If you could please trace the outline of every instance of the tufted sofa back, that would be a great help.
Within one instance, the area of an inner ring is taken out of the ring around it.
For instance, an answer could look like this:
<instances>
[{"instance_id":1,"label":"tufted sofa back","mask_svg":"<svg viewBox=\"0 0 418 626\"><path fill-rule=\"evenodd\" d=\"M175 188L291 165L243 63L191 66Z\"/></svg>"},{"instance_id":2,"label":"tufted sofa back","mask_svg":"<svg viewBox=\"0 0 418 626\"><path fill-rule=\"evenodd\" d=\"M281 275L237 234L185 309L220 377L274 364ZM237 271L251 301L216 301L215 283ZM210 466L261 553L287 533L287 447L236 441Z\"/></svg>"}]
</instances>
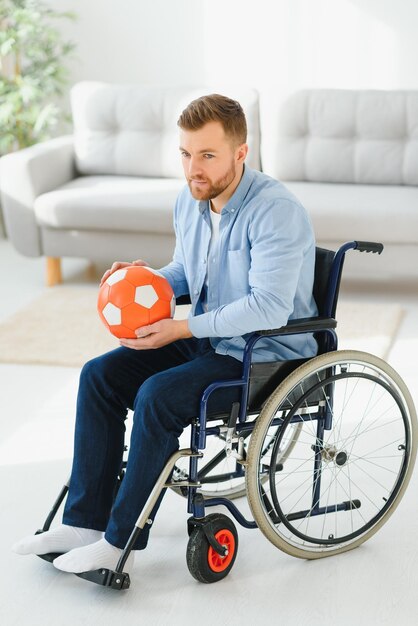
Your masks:
<instances>
[{"instance_id":1,"label":"tufted sofa back","mask_svg":"<svg viewBox=\"0 0 418 626\"><path fill-rule=\"evenodd\" d=\"M75 141L76 165L80 174L109 174L147 177L182 178L183 174L180 157L177 120L182 110L194 99L202 95L215 92L209 87L178 87L134 85L119 85L94 82L82 82L74 86L71 92L71 102L73 117ZM258 96L257 91L248 89L240 91L231 90L224 94L239 100L246 114L248 129L249 156L247 161L251 167L260 168L259 145L259 119Z\"/></svg>"},{"instance_id":2,"label":"tufted sofa back","mask_svg":"<svg viewBox=\"0 0 418 626\"><path fill-rule=\"evenodd\" d=\"M303 90L294 94L281 105L275 132L263 132L262 144L270 156L263 161L270 175L286 181L297 181L405 185L418 185L418 91Z\"/></svg>"}]
</instances>

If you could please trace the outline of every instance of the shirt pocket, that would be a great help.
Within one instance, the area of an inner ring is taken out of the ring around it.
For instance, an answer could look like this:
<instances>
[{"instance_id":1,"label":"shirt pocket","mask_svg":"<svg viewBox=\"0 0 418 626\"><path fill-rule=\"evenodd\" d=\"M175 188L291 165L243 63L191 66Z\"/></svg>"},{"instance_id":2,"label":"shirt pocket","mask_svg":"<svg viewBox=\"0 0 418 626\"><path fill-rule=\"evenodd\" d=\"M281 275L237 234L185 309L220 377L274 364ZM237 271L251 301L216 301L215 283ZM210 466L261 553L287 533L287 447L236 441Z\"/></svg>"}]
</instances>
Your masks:
<instances>
[{"instance_id":1,"label":"shirt pocket","mask_svg":"<svg viewBox=\"0 0 418 626\"><path fill-rule=\"evenodd\" d=\"M250 252L248 248L242 248L244 249L231 250L227 250L227 264L225 270L225 277L223 278L224 288L224 294L228 302L229 301L245 296L250 293L249 282Z\"/></svg>"}]
</instances>

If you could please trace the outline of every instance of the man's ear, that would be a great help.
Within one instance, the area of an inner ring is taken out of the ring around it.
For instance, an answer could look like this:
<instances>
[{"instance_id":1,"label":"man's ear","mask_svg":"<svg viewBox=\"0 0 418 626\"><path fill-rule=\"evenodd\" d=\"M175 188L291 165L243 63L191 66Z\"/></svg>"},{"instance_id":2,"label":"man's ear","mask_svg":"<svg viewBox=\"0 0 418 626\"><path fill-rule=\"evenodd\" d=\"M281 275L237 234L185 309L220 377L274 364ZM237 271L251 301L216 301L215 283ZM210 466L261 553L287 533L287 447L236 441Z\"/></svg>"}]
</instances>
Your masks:
<instances>
[{"instance_id":1,"label":"man's ear","mask_svg":"<svg viewBox=\"0 0 418 626\"><path fill-rule=\"evenodd\" d=\"M248 153L248 146L245 142L239 146L238 147L236 151L236 159L238 163L243 163L245 160Z\"/></svg>"}]
</instances>

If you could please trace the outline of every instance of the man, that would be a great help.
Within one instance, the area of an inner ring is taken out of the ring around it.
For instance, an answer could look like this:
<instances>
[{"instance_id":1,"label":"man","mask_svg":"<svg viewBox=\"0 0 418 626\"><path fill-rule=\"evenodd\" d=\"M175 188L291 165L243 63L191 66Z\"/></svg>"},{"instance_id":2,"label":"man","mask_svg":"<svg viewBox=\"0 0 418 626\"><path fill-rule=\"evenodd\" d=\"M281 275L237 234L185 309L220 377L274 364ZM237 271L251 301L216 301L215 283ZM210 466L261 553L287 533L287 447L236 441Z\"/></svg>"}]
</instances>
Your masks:
<instances>
[{"instance_id":1,"label":"man","mask_svg":"<svg viewBox=\"0 0 418 626\"><path fill-rule=\"evenodd\" d=\"M166 319L137 330L137 339L120 339L121 347L87 363L81 373L77 405L74 458L69 492L63 516L63 524L41 535L27 537L13 546L19 554L65 553L53 562L57 568L71 573L114 567L157 478L169 457L178 447L179 435L198 413L201 393L213 380L239 378L246 336L253 331L281 327L290 319L314 316L318 313L312 294L314 267L314 239L310 222L302 206L281 183L244 165L247 153L245 116L239 103L219 95L211 95L194 100L179 117L180 149L187 185L179 195L174 210L176 245L172 262L160 270L170 283L176 296L190 293L193 308L187 320ZM312 335L260 339L253 356L256 361L284 360L314 356L318 347ZM114 503L113 496L123 456L125 423L128 408L134 412L130 449L125 476ZM236 389L226 389L213 395L208 409L217 412L227 411L240 392ZM134 550L146 548L150 526L140 534ZM102 282L114 271L131 263L116 262L103 276ZM133 551L125 567L128 572L133 564ZM162 495L151 516L156 514ZM146 265L139 260L133 264Z\"/></svg>"}]
</instances>

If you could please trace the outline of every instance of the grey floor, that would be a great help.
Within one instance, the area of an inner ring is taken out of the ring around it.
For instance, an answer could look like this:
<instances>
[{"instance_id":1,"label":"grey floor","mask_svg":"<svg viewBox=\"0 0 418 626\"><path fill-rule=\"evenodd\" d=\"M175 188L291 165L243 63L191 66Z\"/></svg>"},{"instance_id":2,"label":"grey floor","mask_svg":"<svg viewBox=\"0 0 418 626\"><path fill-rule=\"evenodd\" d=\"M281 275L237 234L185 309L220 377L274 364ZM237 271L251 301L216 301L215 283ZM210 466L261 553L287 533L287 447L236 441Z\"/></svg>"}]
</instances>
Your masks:
<instances>
[{"instance_id":1,"label":"grey floor","mask_svg":"<svg viewBox=\"0 0 418 626\"><path fill-rule=\"evenodd\" d=\"M369 541L358 549L336 557L315 561L297 560L275 549L260 532L239 529L240 546L235 566L228 578L215 585L198 584L190 575L185 562L187 513L183 501L173 493L168 493L159 512L148 549L140 554L135 567L131 590L121 593L101 588L59 571L36 557L14 555L9 548L13 541L37 529L42 523L57 492L70 470L76 389L79 370L72 368L0 364L0 461L1 517L0 624L9 626L68 625L150 624L155 625L269 623L300 625L349 624L410 626L417 623L418 547L418 479L415 473L402 503L387 524ZM416 284L372 284L351 282L342 285L342 299L372 299L381 303L399 301L407 312L388 359L404 379L418 404L418 292ZM15 253L8 242L0 239L1 291L0 320L25 305L43 291L44 264L42 260L24 258ZM64 279L75 284L87 280L86 263L66 260L64 267ZM57 341L74 341L70 334L65 337L57 337ZM239 506L249 515L245 500ZM22 327L22 343L26 331Z\"/></svg>"}]
</instances>

